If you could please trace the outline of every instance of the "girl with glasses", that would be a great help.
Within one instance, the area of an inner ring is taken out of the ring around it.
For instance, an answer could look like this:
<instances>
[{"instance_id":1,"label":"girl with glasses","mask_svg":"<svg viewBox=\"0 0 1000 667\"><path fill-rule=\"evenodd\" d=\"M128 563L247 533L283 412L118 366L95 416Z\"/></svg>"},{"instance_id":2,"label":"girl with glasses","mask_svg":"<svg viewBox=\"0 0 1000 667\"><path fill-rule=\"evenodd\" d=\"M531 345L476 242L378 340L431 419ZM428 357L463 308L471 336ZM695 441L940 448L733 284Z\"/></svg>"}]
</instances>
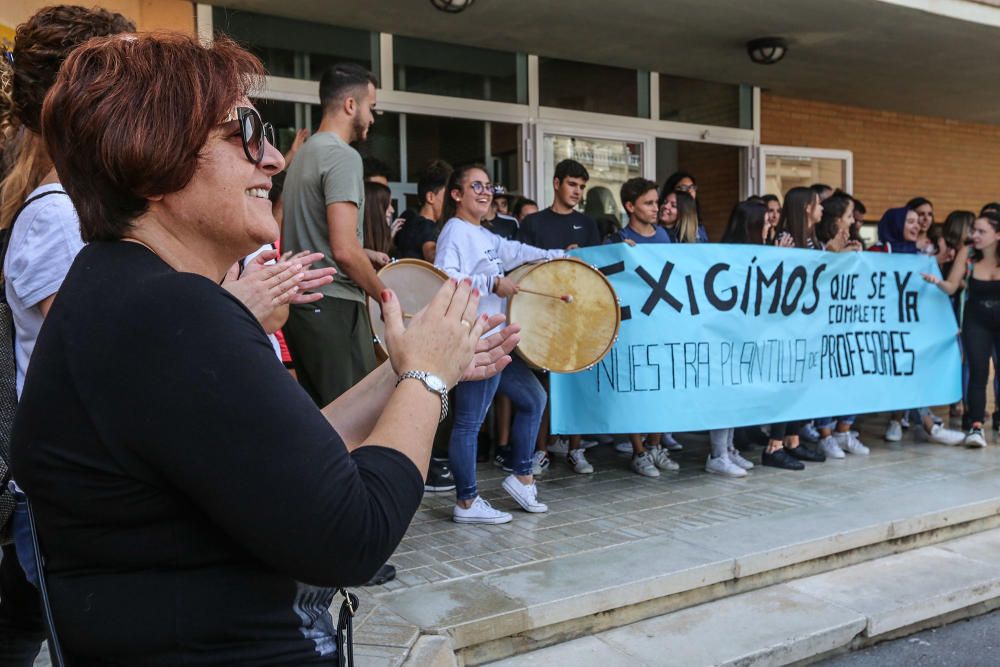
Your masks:
<instances>
[{"instance_id":1,"label":"girl with glasses","mask_svg":"<svg viewBox=\"0 0 1000 667\"><path fill-rule=\"evenodd\" d=\"M503 487L521 508L528 512L547 512L547 506L538 500L533 472L535 445L546 402L546 394L539 380L522 360L516 357L500 375L481 381L461 384L455 390L455 418L449 445L450 466L455 478L457 499L453 512L454 522L495 524L511 522L511 514L494 508L478 494L475 469L478 435L489 406L498 390L511 400L515 413L511 433L511 474L503 481ZM543 250L521 243L504 239L482 227L481 222L488 212L492 199L492 185L484 168L476 164L454 170L448 185L444 216L447 221L438 240L435 264L455 279L470 279L474 288L481 294L479 313L506 311L506 299L518 293L518 285L505 276L507 272L524 263L564 256L563 250Z\"/></svg>"}]
</instances>

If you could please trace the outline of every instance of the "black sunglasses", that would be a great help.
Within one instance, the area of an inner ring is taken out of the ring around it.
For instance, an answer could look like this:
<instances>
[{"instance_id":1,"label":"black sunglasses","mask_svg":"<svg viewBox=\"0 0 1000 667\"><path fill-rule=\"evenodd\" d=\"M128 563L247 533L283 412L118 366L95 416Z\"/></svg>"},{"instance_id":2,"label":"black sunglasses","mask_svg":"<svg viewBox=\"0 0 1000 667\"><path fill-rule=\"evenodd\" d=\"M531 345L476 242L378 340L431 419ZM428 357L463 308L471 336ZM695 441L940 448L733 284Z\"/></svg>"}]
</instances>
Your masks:
<instances>
[{"instance_id":1,"label":"black sunglasses","mask_svg":"<svg viewBox=\"0 0 1000 667\"><path fill-rule=\"evenodd\" d=\"M273 146L276 145L275 131L271 123L265 123L258 112L250 107L237 107L224 119L223 123L236 120L240 123L242 143L247 159L254 164L258 164L262 161L265 151L265 141Z\"/></svg>"}]
</instances>

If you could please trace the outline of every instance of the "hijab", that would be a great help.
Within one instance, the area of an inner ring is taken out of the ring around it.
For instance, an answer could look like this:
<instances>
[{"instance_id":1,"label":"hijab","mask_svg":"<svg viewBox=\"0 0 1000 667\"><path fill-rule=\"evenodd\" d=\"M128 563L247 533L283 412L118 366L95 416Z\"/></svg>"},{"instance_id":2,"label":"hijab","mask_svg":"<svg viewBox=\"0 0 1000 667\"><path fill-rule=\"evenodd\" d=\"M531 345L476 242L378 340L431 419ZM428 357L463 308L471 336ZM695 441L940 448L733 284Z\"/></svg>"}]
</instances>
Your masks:
<instances>
[{"instance_id":1,"label":"hijab","mask_svg":"<svg viewBox=\"0 0 1000 667\"><path fill-rule=\"evenodd\" d=\"M904 240L903 233L907 214L910 209L905 207L887 209L878 223L878 236L880 243L890 248L891 252L913 254L919 252L915 242Z\"/></svg>"}]
</instances>

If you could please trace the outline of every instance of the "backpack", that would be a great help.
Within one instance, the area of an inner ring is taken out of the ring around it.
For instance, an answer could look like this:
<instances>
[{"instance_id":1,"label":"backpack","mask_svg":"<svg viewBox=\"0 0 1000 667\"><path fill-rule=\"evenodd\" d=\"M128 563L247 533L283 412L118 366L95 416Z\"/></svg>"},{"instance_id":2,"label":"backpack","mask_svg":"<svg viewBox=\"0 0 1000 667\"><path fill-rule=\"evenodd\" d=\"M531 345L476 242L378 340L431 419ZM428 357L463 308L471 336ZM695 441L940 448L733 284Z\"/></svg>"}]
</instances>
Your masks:
<instances>
[{"instance_id":1,"label":"backpack","mask_svg":"<svg viewBox=\"0 0 1000 667\"><path fill-rule=\"evenodd\" d=\"M16 376L16 365L14 348L15 330L12 311L6 297L5 289L0 289L0 545L9 544L13 538L10 532L10 518L15 508L15 500L9 486L11 475L9 466L10 460L10 440L17 403ZM43 197L54 194L67 194L60 190L50 190L31 197L17 210L9 227L0 233L0 270L2 270L7 252L13 226L21 212L31 203Z\"/></svg>"}]
</instances>

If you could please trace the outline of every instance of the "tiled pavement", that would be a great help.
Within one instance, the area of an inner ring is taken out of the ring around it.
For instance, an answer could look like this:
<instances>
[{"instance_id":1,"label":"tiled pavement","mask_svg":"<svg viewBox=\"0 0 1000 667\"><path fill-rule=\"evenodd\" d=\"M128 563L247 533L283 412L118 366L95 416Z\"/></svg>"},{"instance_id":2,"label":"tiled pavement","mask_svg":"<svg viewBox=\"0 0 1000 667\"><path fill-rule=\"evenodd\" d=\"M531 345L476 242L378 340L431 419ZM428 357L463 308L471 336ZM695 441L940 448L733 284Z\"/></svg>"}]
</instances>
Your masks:
<instances>
[{"instance_id":1,"label":"tiled pavement","mask_svg":"<svg viewBox=\"0 0 1000 667\"><path fill-rule=\"evenodd\" d=\"M397 567L397 579L371 591L376 594L498 570L517 565L629 543L634 540L669 533L675 534L799 507L850 502L851 497L878 488L916 486L930 479L1000 467L1000 450L970 451L959 448L948 452L948 466L932 458L948 448L914 443L911 431L901 444L889 447L881 439L882 418L872 418L863 423L863 439L871 445L871 456L808 465L804 472L789 472L758 466L745 478L736 480L709 475L703 471L708 445L706 435L678 434L686 449L671 455L681 466L680 472L663 472L658 479L645 479L628 470L629 455L617 454L611 446L592 447L587 453L596 470L594 475L577 475L561 460L553 461L550 471L540 479L538 498L549 505L549 513L533 515L521 511L499 485L506 475L488 463L478 465L480 494L498 508L513 513L513 523L497 526L457 525L450 521L453 493L427 494L404 540L390 561ZM749 458L759 462L759 451Z\"/></svg>"}]
</instances>

